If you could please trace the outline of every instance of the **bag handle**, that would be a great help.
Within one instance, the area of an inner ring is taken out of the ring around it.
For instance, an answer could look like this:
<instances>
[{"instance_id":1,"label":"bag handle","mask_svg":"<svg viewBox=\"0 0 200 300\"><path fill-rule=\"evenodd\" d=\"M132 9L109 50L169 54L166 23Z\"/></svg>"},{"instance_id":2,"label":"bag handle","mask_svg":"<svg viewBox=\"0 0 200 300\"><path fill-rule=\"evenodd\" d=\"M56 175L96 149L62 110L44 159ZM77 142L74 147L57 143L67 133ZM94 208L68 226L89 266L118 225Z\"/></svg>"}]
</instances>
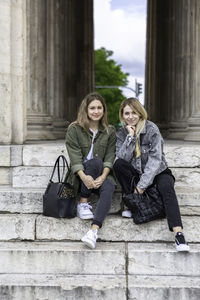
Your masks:
<instances>
[{"instance_id":1,"label":"bag handle","mask_svg":"<svg viewBox=\"0 0 200 300\"><path fill-rule=\"evenodd\" d=\"M56 170L57 169L58 180L59 184L61 181L62 183L64 178L65 172L66 167L69 172L69 166L67 161L64 155L60 155L56 160L50 179L51 183L53 178L53 177ZM63 167L62 176L59 175L61 175L60 172L60 161L62 158L62 163ZM69 174L68 174L66 178L68 178Z\"/></svg>"},{"instance_id":2,"label":"bag handle","mask_svg":"<svg viewBox=\"0 0 200 300\"><path fill-rule=\"evenodd\" d=\"M137 194L139 194L139 192L136 185L135 180L135 176L133 176L131 180L131 191L134 191L136 188Z\"/></svg>"},{"instance_id":3,"label":"bag handle","mask_svg":"<svg viewBox=\"0 0 200 300\"><path fill-rule=\"evenodd\" d=\"M136 190L138 195L140 195L140 196L145 194L148 199L149 199L149 196L147 192L146 194L146 190L142 193L144 194L140 194L137 188L137 186L135 182L135 177L134 175L131 181L131 191L132 191Z\"/></svg>"}]
</instances>

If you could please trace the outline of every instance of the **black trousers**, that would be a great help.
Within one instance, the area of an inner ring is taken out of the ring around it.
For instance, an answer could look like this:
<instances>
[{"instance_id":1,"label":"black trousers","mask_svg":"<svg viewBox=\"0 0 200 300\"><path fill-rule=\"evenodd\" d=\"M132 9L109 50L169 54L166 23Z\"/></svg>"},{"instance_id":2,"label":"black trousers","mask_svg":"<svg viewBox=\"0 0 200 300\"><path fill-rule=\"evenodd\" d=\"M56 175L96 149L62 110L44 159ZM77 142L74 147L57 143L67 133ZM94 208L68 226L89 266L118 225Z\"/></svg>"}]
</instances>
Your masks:
<instances>
[{"instance_id":1,"label":"black trousers","mask_svg":"<svg viewBox=\"0 0 200 300\"><path fill-rule=\"evenodd\" d=\"M159 191L162 197L164 205L169 228L170 231L173 231L172 228L178 226L183 227L181 219L180 211L175 191L174 186L175 179L171 172L168 168L161 173L155 176L153 183L156 184ZM113 168L116 176L118 180L122 187L123 193L131 193L131 181L134 176L137 183L139 180L139 175L132 165L126 161L122 159L117 159L114 164Z\"/></svg>"},{"instance_id":2,"label":"black trousers","mask_svg":"<svg viewBox=\"0 0 200 300\"><path fill-rule=\"evenodd\" d=\"M92 192L97 193L99 194L99 198L94 214L94 218L92 224L96 224L97 225L101 228L103 222L109 211L111 205L113 193L115 189L115 185L111 180L107 179L106 179L100 187L99 189L88 189L82 181L81 182L80 192L80 196L85 198L89 198L92 193ZM84 167L84 171L86 175L92 176L94 180L95 179L101 175L103 171L103 161L97 158L95 158L83 163Z\"/></svg>"}]
</instances>

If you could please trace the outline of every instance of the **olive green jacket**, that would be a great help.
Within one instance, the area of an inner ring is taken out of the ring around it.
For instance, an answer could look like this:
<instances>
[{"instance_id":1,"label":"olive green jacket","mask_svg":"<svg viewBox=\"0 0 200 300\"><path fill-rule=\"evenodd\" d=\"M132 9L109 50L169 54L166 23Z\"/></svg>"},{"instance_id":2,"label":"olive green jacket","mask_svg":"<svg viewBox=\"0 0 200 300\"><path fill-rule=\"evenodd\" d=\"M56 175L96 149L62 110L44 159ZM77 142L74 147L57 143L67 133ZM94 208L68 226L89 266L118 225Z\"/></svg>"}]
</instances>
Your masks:
<instances>
[{"instance_id":1,"label":"olive green jacket","mask_svg":"<svg viewBox=\"0 0 200 300\"><path fill-rule=\"evenodd\" d=\"M79 186L79 181L77 173L80 170L84 170L83 162L84 162L90 150L92 141L92 136L93 136L91 132L87 131L77 124L72 124L68 129L66 135L66 145L68 153L70 160L70 172L67 181L71 183L74 187L77 194ZM109 124L108 130L105 130L101 125L96 136L94 140L93 153L93 157L101 159L103 162L104 167L112 168L115 157L116 141L116 137L115 128ZM107 178L115 182L114 177L111 170Z\"/></svg>"}]
</instances>

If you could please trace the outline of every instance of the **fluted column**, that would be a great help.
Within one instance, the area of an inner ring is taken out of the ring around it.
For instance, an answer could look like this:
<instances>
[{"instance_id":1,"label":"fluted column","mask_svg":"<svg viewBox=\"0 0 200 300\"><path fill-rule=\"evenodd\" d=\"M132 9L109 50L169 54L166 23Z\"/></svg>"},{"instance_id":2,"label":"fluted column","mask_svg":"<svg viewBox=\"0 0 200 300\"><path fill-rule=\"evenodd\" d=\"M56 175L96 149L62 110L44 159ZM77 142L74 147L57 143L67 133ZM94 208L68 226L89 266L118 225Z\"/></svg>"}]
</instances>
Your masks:
<instances>
[{"instance_id":1,"label":"fluted column","mask_svg":"<svg viewBox=\"0 0 200 300\"><path fill-rule=\"evenodd\" d=\"M200 2L197 0L170 0L166 1L152 0L148 0L148 7L147 35L146 70L146 104L150 119L157 123L160 127L164 137L191 140L200 140L200 53Z\"/></svg>"},{"instance_id":2,"label":"fluted column","mask_svg":"<svg viewBox=\"0 0 200 300\"><path fill-rule=\"evenodd\" d=\"M75 119L78 107L80 102L85 95L93 89L93 0L33 0L27 0L27 25L28 37L27 41L28 49L27 83L28 89L27 93L28 101L28 139L49 139L64 138L67 123Z\"/></svg>"},{"instance_id":3,"label":"fluted column","mask_svg":"<svg viewBox=\"0 0 200 300\"><path fill-rule=\"evenodd\" d=\"M26 93L25 95L26 87L25 81L26 73L25 65L26 59L26 31L25 20L26 0L18 0L14 1L2 0L0 3L1 18L0 16L0 89L0 119L1 123L0 130L0 144L9 144L14 143L18 144L23 143L26 137Z\"/></svg>"},{"instance_id":4,"label":"fluted column","mask_svg":"<svg viewBox=\"0 0 200 300\"><path fill-rule=\"evenodd\" d=\"M66 67L66 99L65 103L66 107L67 119L72 122L76 117L78 108L84 96L88 93L94 90L94 59L93 42L94 38L93 27L93 0L75 0L68 0L66 3L66 10L71 13L69 14L66 20L66 37L65 41L66 53L65 59Z\"/></svg>"}]
</instances>

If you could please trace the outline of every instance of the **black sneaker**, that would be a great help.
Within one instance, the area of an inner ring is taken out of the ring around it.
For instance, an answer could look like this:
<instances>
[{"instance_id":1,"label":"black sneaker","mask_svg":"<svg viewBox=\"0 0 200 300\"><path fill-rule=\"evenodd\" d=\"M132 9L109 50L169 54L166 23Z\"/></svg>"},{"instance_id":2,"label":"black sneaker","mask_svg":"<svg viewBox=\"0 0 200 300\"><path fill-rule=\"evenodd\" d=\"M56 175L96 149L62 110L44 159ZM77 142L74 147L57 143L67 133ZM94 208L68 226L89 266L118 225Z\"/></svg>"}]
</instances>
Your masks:
<instances>
[{"instance_id":1,"label":"black sneaker","mask_svg":"<svg viewBox=\"0 0 200 300\"><path fill-rule=\"evenodd\" d=\"M175 242L176 250L179 251L190 251L190 248L188 244L186 243L185 238L182 232L178 232L175 237Z\"/></svg>"}]
</instances>

